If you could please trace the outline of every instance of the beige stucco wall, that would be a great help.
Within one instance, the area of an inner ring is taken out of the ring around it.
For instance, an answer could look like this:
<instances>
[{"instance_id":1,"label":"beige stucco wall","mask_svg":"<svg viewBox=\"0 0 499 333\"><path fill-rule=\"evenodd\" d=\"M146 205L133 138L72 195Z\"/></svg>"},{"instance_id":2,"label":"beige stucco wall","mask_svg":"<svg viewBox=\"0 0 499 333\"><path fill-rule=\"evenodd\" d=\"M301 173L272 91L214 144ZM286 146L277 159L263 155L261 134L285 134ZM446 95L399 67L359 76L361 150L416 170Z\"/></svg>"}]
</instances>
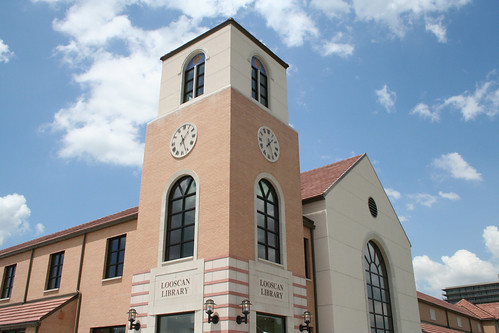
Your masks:
<instances>
[{"instance_id":1,"label":"beige stucco wall","mask_svg":"<svg viewBox=\"0 0 499 333\"><path fill-rule=\"evenodd\" d=\"M3 279L5 275L5 267L15 264L17 265L13 284L13 288L11 292L11 297L4 299L0 299L0 306L22 302L23 302L25 294L31 254L31 251L27 251L18 254L0 259L0 268L1 266L0 274L1 282L3 287Z\"/></svg>"},{"instance_id":2,"label":"beige stucco wall","mask_svg":"<svg viewBox=\"0 0 499 333\"><path fill-rule=\"evenodd\" d=\"M316 222L316 241L317 259L317 278L319 294L318 299L320 324L320 329L328 331L332 328L335 333L348 331L365 332L369 330L369 321L363 263L363 255L366 243L373 239L378 245L383 253L389 274L395 329L400 332L416 332L420 327L419 315L409 242L397 217L367 157L365 157L338 182L327 195L325 201L325 210L314 211L309 207L304 208L305 215ZM368 197L374 197L378 208L378 217L373 219L368 208ZM319 209L319 204L313 204Z\"/></svg>"},{"instance_id":3,"label":"beige stucco wall","mask_svg":"<svg viewBox=\"0 0 499 333\"><path fill-rule=\"evenodd\" d=\"M286 69L276 62L263 50L258 47L239 30L233 26L229 24L198 42L169 57L163 63L159 106L158 117L174 112L180 107L185 107L230 86L244 95L251 100L251 56L257 56L265 66L268 75L269 95L269 108L264 108L285 123L288 124L287 92ZM202 51L205 55L205 79L204 94L192 101L182 104L181 98L182 94L182 84L183 70L192 57Z\"/></svg>"},{"instance_id":4,"label":"beige stucco wall","mask_svg":"<svg viewBox=\"0 0 499 333\"><path fill-rule=\"evenodd\" d=\"M38 330L38 333L70 333L74 331L77 304L78 300L75 299L50 315L43 320Z\"/></svg>"}]
</instances>

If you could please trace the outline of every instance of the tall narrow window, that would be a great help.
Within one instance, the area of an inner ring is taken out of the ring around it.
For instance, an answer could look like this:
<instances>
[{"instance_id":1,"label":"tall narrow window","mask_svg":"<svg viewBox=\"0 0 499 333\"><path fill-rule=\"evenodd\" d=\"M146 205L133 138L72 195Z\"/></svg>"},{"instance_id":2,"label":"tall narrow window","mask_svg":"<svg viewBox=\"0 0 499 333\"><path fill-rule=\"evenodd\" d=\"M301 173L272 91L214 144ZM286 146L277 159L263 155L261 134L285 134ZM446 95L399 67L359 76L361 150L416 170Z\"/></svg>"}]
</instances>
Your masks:
<instances>
[{"instance_id":1,"label":"tall narrow window","mask_svg":"<svg viewBox=\"0 0 499 333\"><path fill-rule=\"evenodd\" d=\"M10 298L13 286L16 269L16 264L5 267L2 285L2 289L1 298Z\"/></svg>"},{"instance_id":2,"label":"tall narrow window","mask_svg":"<svg viewBox=\"0 0 499 333\"><path fill-rule=\"evenodd\" d=\"M110 278L121 277L123 274L124 261L125 253L126 239L126 235L122 235L112 238L108 239L107 248L106 268L105 273L105 278Z\"/></svg>"},{"instance_id":3,"label":"tall narrow window","mask_svg":"<svg viewBox=\"0 0 499 333\"><path fill-rule=\"evenodd\" d=\"M195 221L196 203L196 184L193 178L189 176L185 176L177 181L171 189L168 200L167 226L166 237L165 261L173 260L186 257L193 256L194 250Z\"/></svg>"},{"instance_id":4,"label":"tall narrow window","mask_svg":"<svg viewBox=\"0 0 499 333\"><path fill-rule=\"evenodd\" d=\"M279 210L277 194L272 185L267 180L261 179L258 184L257 195L257 222L258 244L258 257L264 259L281 264L280 244L279 227Z\"/></svg>"},{"instance_id":5,"label":"tall narrow window","mask_svg":"<svg viewBox=\"0 0 499 333\"><path fill-rule=\"evenodd\" d=\"M268 93L267 74L263 65L257 58L253 57L252 60L252 81L251 85L252 91L252 97L258 101L265 106L268 107Z\"/></svg>"},{"instance_id":6,"label":"tall narrow window","mask_svg":"<svg viewBox=\"0 0 499 333\"><path fill-rule=\"evenodd\" d=\"M306 238L304 238L304 248L305 266L305 276L308 280L309 279L311 278L310 269L309 247L309 240Z\"/></svg>"},{"instance_id":7,"label":"tall narrow window","mask_svg":"<svg viewBox=\"0 0 499 333\"><path fill-rule=\"evenodd\" d=\"M184 72L183 100L184 103L204 93L204 84L205 62L205 57L203 53L198 53L200 54L195 55L187 65Z\"/></svg>"},{"instance_id":8,"label":"tall narrow window","mask_svg":"<svg viewBox=\"0 0 499 333\"><path fill-rule=\"evenodd\" d=\"M62 272L64 257L64 252L60 252L51 255L50 258L49 270L47 284L46 290L56 289L59 288L61 280Z\"/></svg>"},{"instance_id":9,"label":"tall narrow window","mask_svg":"<svg viewBox=\"0 0 499 333\"><path fill-rule=\"evenodd\" d=\"M371 241L369 241L366 247L364 264L366 280L369 308L369 312L371 332L382 333L394 333L389 287L388 276L384 260L379 249L375 243Z\"/></svg>"}]
</instances>

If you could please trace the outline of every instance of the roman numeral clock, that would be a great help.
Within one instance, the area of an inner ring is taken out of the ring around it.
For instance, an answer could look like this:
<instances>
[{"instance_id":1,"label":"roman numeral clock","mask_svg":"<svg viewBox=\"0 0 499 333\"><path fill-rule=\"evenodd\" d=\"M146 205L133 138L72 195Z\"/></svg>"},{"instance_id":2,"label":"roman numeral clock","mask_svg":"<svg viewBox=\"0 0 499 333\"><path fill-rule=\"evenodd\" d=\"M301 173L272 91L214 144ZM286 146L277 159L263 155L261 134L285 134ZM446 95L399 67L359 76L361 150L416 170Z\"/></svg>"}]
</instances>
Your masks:
<instances>
[{"instance_id":1,"label":"roman numeral clock","mask_svg":"<svg viewBox=\"0 0 499 333\"><path fill-rule=\"evenodd\" d=\"M276 162L278 160L280 152L279 143L276 136L272 130L266 126L262 126L258 131L258 135L257 135L259 147L262 153L268 161L272 162Z\"/></svg>"},{"instance_id":2,"label":"roman numeral clock","mask_svg":"<svg viewBox=\"0 0 499 333\"><path fill-rule=\"evenodd\" d=\"M177 130L173 133L170 144L170 151L173 157L177 158L181 158L189 154L192 150L197 140L197 129L194 123L184 123L177 128Z\"/></svg>"}]
</instances>

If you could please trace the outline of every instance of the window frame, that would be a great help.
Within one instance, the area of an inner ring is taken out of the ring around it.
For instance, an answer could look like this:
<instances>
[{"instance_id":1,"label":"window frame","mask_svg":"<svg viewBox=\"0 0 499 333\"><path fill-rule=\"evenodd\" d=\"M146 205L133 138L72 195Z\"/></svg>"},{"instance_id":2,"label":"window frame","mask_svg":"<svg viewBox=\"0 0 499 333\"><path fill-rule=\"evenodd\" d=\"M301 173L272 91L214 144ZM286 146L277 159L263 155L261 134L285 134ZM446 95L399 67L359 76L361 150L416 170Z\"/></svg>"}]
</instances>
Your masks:
<instances>
[{"instance_id":1,"label":"window frame","mask_svg":"<svg viewBox=\"0 0 499 333\"><path fill-rule=\"evenodd\" d=\"M185 103L194 99L199 96L204 95L204 84L206 65L206 58L204 52L198 52L192 56L182 72L183 73L182 80L182 103ZM192 78L188 77L192 71ZM201 57L198 60L197 57Z\"/></svg>"},{"instance_id":2,"label":"window frame","mask_svg":"<svg viewBox=\"0 0 499 333\"><path fill-rule=\"evenodd\" d=\"M394 333L395 331L392 301L390 291L389 275L383 255L377 244L373 240L369 240L365 247L363 264L364 268L367 303L367 308L369 316L369 327L377 332L384 333Z\"/></svg>"},{"instance_id":3,"label":"window frame","mask_svg":"<svg viewBox=\"0 0 499 333\"><path fill-rule=\"evenodd\" d=\"M266 318L270 318L276 320L281 320L282 329L281 332L277 332L280 333L286 333L287 331L287 326L286 328L287 322L286 317L284 316L277 315L259 312L256 313L256 318L255 320L257 324L257 331L255 332L259 333L260 331L264 332L268 331L264 331L259 327L258 323L259 319Z\"/></svg>"},{"instance_id":4,"label":"window frame","mask_svg":"<svg viewBox=\"0 0 499 333\"><path fill-rule=\"evenodd\" d=\"M108 279L119 278L123 276L125 260L126 242L126 234L122 234L111 238L108 238L107 241L106 258L104 270L104 279ZM117 248L113 248L113 243L117 241ZM116 253L116 257L112 255ZM122 243L123 239L124 241L123 245Z\"/></svg>"},{"instance_id":5,"label":"window frame","mask_svg":"<svg viewBox=\"0 0 499 333\"><path fill-rule=\"evenodd\" d=\"M2 283L1 298L2 299L9 299L11 296L12 291L17 267L17 264L11 264L13 265L5 266L4 271Z\"/></svg>"},{"instance_id":6,"label":"window frame","mask_svg":"<svg viewBox=\"0 0 499 333\"><path fill-rule=\"evenodd\" d=\"M54 253L50 255L49 265L47 273L47 277L46 290L52 290L59 289L62 277L62 272L63 268L64 258L65 251L59 251L61 252Z\"/></svg>"},{"instance_id":7,"label":"window frame","mask_svg":"<svg viewBox=\"0 0 499 333\"><path fill-rule=\"evenodd\" d=\"M114 333L119 332L121 332L116 330L122 329L122 333L126 333L126 325L120 325L118 326L101 327L91 328L91 333Z\"/></svg>"},{"instance_id":8,"label":"window frame","mask_svg":"<svg viewBox=\"0 0 499 333\"><path fill-rule=\"evenodd\" d=\"M257 258L281 265L283 264L283 255L282 251L283 247L281 243L282 239L281 234L281 218L279 196L277 191L272 182L265 178L258 179L255 196L256 204L255 210L256 220L256 234ZM275 251L275 257L271 258L269 250ZM266 193L262 185L265 184L268 190ZM275 199L271 201L268 199L271 195ZM258 208L263 207L263 211ZM273 212L269 212L270 207ZM264 253L261 253L262 248Z\"/></svg>"},{"instance_id":9,"label":"window frame","mask_svg":"<svg viewBox=\"0 0 499 333\"><path fill-rule=\"evenodd\" d=\"M195 312L184 312L180 313L175 313L159 315L156 318L156 332L161 333L161 322L162 318L165 318L177 316L181 316L186 317L191 316L192 326L192 328L188 328L189 330L192 329L194 330L196 327L196 317ZM167 326L166 329L168 328Z\"/></svg>"},{"instance_id":10,"label":"window frame","mask_svg":"<svg viewBox=\"0 0 499 333\"><path fill-rule=\"evenodd\" d=\"M267 72L260 58L253 56L251 62L251 95L253 99L257 101L265 107L269 108L269 81Z\"/></svg>"},{"instance_id":11,"label":"window frame","mask_svg":"<svg viewBox=\"0 0 499 333\"><path fill-rule=\"evenodd\" d=\"M196 179L191 175L185 174L174 181L167 194L166 205L163 254L162 255L163 262L169 262L194 257L196 252L196 227L198 199L197 197L198 191L198 185ZM179 245L179 254L177 255L170 252ZM189 182L184 190L181 186L185 181ZM180 192L180 196L176 193L178 188ZM180 208L174 206L179 202ZM194 184L194 192L191 191ZM176 219L180 215L180 220ZM176 240L180 237L179 241Z\"/></svg>"}]
</instances>

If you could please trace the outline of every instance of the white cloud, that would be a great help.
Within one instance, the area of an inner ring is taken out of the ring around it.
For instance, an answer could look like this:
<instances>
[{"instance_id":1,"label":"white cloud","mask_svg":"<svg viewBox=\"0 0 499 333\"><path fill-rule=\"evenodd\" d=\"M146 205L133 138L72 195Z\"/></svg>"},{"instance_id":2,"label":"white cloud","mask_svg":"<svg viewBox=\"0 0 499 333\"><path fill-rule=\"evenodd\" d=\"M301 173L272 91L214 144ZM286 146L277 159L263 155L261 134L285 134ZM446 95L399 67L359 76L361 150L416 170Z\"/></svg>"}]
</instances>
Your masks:
<instances>
[{"instance_id":1,"label":"white cloud","mask_svg":"<svg viewBox=\"0 0 499 333\"><path fill-rule=\"evenodd\" d=\"M347 58L347 57L352 55L354 50L354 46L347 43L343 43L339 42L343 39L343 33L338 33L329 41L325 42L322 46L322 56L326 56L334 54L339 56L343 58Z\"/></svg>"},{"instance_id":2,"label":"white cloud","mask_svg":"<svg viewBox=\"0 0 499 333\"><path fill-rule=\"evenodd\" d=\"M458 179L470 180L481 181L482 177L480 173L466 162L459 153L454 152L454 153L443 154L440 158L437 158L432 161L433 166L443 170L449 172L452 177Z\"/></svg>"},{"instance_id":3,"label":"white cloud","mask_svg":"<svg viewBox=\"0 0 499 333\"><path fill-rule=\"evenodd\" d=\"M0 247L5 241L5 240L13 236L20 235L31 230L31 228L28 220L31 214L29 207L27 206L25 197L15 193L14 194L10 194L0 198ZM37 226L37 230L43 230L44 226L40 224L40 227Z\"/></svg>"},{"instance_id":4,"label":"white cloud","mask_svg":"<svg viewBox=\"0 0 499 333\"><path fill-rule=\"evenodd\" d=\"M82 159L102 163L136 167L142 164L143 145L141 132L146 123L154 118L157 111L158 91L157 87L160 80L159 56L199 34L203 30L184 17L166 27L155 30L143 30L132 25L127 16L122 13L126 11L125 3L118 1L91 1L78 2L71 7L64 18L54 22L54 28L70 37L67 44L58 46L57 50L70 65L83 71L74 75L74 81L82 88L82 94L70 105L59 110L55 115L50 127L55 131L62 132L61 147L58 153L60 157ZM121 52L115 50L117 44L122 45Z\"/></svg>"},{"instance_id":5,"label":"white cloud","mask_svg":"<svg viewBox=\"0 0 499 333\"><path fill-rule=\"evenodd\" d=\"M421 0L407 0L403 1L393 0L353 0L353 6L358 19L365 21L375 21L387 26L393 33L400 37L404 36L406 31L413 23L417 19L424 16L429 16L432 14L444 13L450 9L455 8L459 8L471 2L471 0L437 0L433 1Z\"/></svg>"},{"instance_id":6,"label":"white cloud","mask_svg":"<svg viewBox=\"0 0 499 333\"><path fill-rule=\"evenodd\" d=\"M489 226L484 229L483 235L484 241L485 239L485 244L490 253L496 258L499 258L499 231L497 226Z\"/></svg>"},{"instance_id":7,"label":"white cloud","mask_svg":"<svg viewBox=\"0 0 499 333\"><path fill-rule=\"evenodd\" d=\"M4 42L1 38L0 40L0 63L2 62L6 63L10 61L10 60L14 55L14 53L13 52L9 50L9 46L6 44Z\"/></svg>"},{"instance_id":8,"label":"white cloud","mask_svg":"<svg viewBox=\"0 0 499 333\"><path fill-rule=\"evenodd\" d=\"M455 201L460 199L460 196L457 194L453 192L441 192L440 190L439 195L441 197L450 200Z\"/></svg>"},{"instance_id":9,"label":"white cloud","mask_svg":"<svg viewBox=\"0 0 499 333\"><path fill-rule=\"evenodd\" d=\"M415 114L428 119L434 122L439 122L441 111L447 108L461 112L462 116L465 121L470 121L483 114L492 118L499 113L499 88L496 78L497 74L495 70L487 74L487 80L480 84L476 84L476 89L472 92L465 91L464 93L447 98L437 104L431 108L427 105L423 103L419 103L416 107L415 106L409 114Z\"/></svg>"},{"instance_id":10,"label":"white cloud","mask_svg":"<svg viewBox=\"0 0 499 333\"><path fill-rule=\"evenodd\" d=\"M476 254L464 249L456 251L453 256L441 256L441 262L434 261L426 255L414 257L413 264L417 288L419 290L439 298L441 297L441 289L447 287L475 283L495 281L497 277L497 272L499 268L489 261L482 260ZM483 235L486 247L497 258L499 255L499 232L497 226L489 226L484 230Z\"/></svg>"},{"instance_id":11,"label":"white cloud","mask_svg":"<svg viewBox=\"0 0 499 333\"><path fill-rule=\"evenodd\" d=\"M378 99L378 103L382 105L388 111L386 112L390 112L394 111L394 107L396 99L396 94L395 92L390 90L386 84L380 89L375 91L376 94Z\"/></svg>"},{"instance_id":12,"label":"white cloud","mask_svg":"<svg viewBox=\"0 0 499 333\"><path fill-rule=\"evenodd\" d=\"M197 20L207 17L214 17L221 16L226 18L234 16L239 10L247 7L254 0L207 0L203 1L195 0L170 1L166 0L143 0L144 3L153 6L164 6L170 8L179 10L185 14Z\"/></svg>"},{"instance_id":13,"label":"white cloud","mask_svg":"<svg viewBox=\"0 0 499 333\"><path fill-rule=\"evenodd\" d=\"M296 0L256 0L254 5L256 10L265 18L267 25L280 34L287 46L301 46L306 38L317 38L319 35L319 31L315 24L313 19L306 13L304 9L300 7L300 3Z\"/></svg>"},{"instance_id":14,"label":"white cloud","mask_svg":"<svg viewBox=\"0 0 499 333\"><path fill-rule=\"evenodd\" d=\"M341 0L311 0L311 6L321 10L327 15L334 18L340 17L350 12L351 10L351 5L345 1Z\"/></svg>"},{"instance_id":15,"label":"white cloud","mask_svg":"<svg viewBox=\"0 0 499 333\"><path fill-rule=\"evenodd\" d=\"M431 111L428 105L427 105L423 103L419 103L418 105L411 110L410 114L414 114L431 120L431 122L436 122L440 121L440 116L438 110L436 111Z\"/></svg>"},{"instance_id":16,"label":"white cloud","mask_svg":"<svg viewBox=\"0 0 499 333\"><path fill-rule=\"evenodd\" d=\"M442 288L466 284L492 281L496 279L497 268L492 263L482 260L472 252L463 249L457 251L453 256L441 256L441 262L434 261L426 255L414 257L413 264L417 289L424 292L431 294L436 297L440 297Z\"/></svg>"},{"instance_id":17,"label":"white cloud","mask_svg":"<svg viewBox=\"0 0 499 333\"><path fill-rule=\"evenodd\" d=\"M386 188L385 191L388 197L393 201L399 200L401 198L401 194L400 192L390 188Z\"/></svg>"},{"instance_id":18,"label":"white cloud","mask_svg":"<svg viewBox=\"0 0 499 333\"><path fill-rule=\"evenodd\" d=\"M430 194L424 193L417 193L419 194L414 194L408 195L409 198L414 201L410 210L413 210L415 207L415 203L419 204L426 207L431 208L437 201L437 197Z\"/></svg>"},{"instance_id":19,"label":"white cloud","mask_svg":"<svg viewBox=\"0 0 499 333\"><path fill-rule=\"evenodd\" d=\"M426 30L431 32L436 36L439 43L445 43L447 42L446 31L446 27L442 24L443 17L441 16L437 18L432 18L430 17L426 18L426 27L425 25Z\"/></svg>"},{"instance_id":20,"label":"white cloud","mask_svg":"<svg viewBox=\"0 0 499 333\"><path fill-rule=\"evenodd\" d=\"M451 107L459 111L462 115L465 121L474 120L479 114L485 114L492 117L499 113L499 89L495 80L485 81L482 85L477 85L474 92L465 92L459 95L453 96L445 100L441 107Z\"/></svg>"}]
</instances>

